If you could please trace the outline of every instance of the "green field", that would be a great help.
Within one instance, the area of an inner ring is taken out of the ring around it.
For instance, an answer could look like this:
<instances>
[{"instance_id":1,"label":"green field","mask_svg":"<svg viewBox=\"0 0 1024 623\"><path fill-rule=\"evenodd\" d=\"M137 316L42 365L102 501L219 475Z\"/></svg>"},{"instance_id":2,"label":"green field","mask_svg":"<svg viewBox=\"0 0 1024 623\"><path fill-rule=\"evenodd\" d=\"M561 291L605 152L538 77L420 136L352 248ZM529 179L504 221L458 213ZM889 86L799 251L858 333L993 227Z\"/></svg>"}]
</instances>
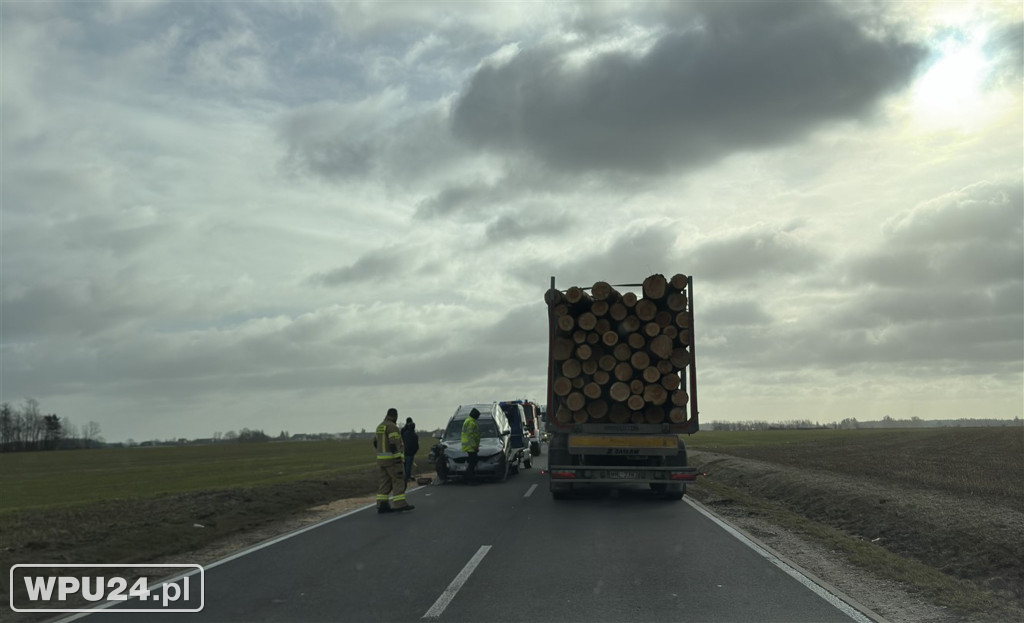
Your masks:
<instances>
[{"instance_id":1,"label":"green field","mask_svg":"<svg viewBox=\"0 0 1024 623\"><path fill-rule=\"evenodd\" d=\"M16 510L51 509L114 499L136 499L162 495L258 486L297 481L330 478L344 473L372 469L375 461L373 448L367 440L274 443L224 444L196 446L181 446L0 454L0 513Z\"/></svg>"}]
</instances>

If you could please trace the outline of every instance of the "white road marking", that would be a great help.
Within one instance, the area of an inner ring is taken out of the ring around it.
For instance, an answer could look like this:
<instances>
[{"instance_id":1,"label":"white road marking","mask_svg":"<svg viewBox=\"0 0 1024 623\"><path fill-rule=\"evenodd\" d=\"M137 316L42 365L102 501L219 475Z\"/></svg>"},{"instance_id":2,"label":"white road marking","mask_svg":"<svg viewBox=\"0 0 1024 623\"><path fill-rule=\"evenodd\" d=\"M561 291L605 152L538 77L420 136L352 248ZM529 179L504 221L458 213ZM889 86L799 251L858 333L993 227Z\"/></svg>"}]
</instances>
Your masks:
<instances>
[{"instance_id":1,"label":"white road marking","mask_svg":"<svg viewBox=\"0 0 1024 623\"><path fill-rule=\"evenodd\" d=\"M523 497L526 498L530 497L535 490L536 490L538 485L537 484L533 484L524 495Z\"/></svg>"},{"instance_id":2,"label":"white road marking","mask_svg":"<svg viewBox=\"0 0 1024 623\"><path fill-rule=\"evenodd\" d=\"M710 519L736 538L776 566L858 623L872 623L873 620L835 595L807 577L773 554L760 546L704 508L701 504L694 502L688 498L683 498L689 505Z\"/></svg>"},{"instance_id":3,"label":"white road marking","mask_svg":"<svg viewBox=\"0 0 1024 623\"><path fill-rule=\"evenodd\" d=\"M425 619L438 618L455 596L481 561L491 548L491 545L483 545L479 549L426 613L421 617Z\"/></svg>"}]
</instances>

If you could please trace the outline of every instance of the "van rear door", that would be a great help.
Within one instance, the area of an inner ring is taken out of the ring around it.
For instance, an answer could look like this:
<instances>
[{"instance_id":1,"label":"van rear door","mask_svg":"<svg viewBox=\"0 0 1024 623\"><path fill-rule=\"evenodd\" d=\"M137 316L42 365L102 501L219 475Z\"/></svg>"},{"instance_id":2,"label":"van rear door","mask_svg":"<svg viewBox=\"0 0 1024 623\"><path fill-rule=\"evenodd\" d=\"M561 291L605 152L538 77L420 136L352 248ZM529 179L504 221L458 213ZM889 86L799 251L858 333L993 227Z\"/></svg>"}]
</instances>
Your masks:
<instances>
[{"instance_id":1,"label":"van rear door","mask_svg":"<svg viewBox=\"0 0 1024 623\"><path fill-rule=\"evenodd\" d=\"M529 443L528 436L524 426L524 416L521 405L517 403L508 403L502 402L500 405L508 420L511 431L510 442L510 446L516 449L527 448Z\"/></svg>"}]
</instances>

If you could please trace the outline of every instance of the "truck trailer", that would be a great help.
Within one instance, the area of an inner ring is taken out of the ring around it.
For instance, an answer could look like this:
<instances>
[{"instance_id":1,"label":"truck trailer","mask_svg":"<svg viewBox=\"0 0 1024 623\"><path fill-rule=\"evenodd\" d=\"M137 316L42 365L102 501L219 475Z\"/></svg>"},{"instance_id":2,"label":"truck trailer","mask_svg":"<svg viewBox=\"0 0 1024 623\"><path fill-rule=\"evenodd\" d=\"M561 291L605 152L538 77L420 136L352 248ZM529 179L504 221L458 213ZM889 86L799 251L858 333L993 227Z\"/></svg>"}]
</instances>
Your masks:
<instances>
[{"instance_id":1,"label":"truck trailer","mask_svg":"<svg viewBox=\"0 0 1024 623\"><path fill-rule=\"evenodd\" d=\"M554 276L545 295L549 322L548 390L545 423L549 437L547 473L551 495L559 500L584 487L647 484L650 489L671 499L682 499L687 483L697 479L697 469L688 466L685 445L681 437L699 431L693 325L693 278L679 273L670 278L654 273L638 284L610 284L601 280L588 287L572 286L565 290L557 289Z\"/></svg>"}]
</instances>

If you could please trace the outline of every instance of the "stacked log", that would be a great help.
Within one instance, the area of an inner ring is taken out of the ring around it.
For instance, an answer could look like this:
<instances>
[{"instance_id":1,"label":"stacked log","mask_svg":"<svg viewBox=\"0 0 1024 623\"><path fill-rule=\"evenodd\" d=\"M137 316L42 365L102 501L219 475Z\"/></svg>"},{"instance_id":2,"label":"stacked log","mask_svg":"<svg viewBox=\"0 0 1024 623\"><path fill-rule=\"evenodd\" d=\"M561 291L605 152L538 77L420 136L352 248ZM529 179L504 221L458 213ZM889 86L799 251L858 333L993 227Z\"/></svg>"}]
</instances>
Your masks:
<instances>
[{"instance_id":1,"label":"stacked log","mask_svg":"<svg viewBox=\"0 0 1024 623\"><path fill-rule=\"evenodd\" d=\"M589 290L575 286L564 292L552 289L545 294L554 332L551 345L554 372L552 387L558 406L554 417L559 423L608 422L618 423L679 424L686 421L688 397L683 374L691 361L691 314L687 297L688 277L678 273L670 279L656 273L643 281L641 297L631 292L619 292L605 281L596 282Z\"/></svg>"}]
</instances>

